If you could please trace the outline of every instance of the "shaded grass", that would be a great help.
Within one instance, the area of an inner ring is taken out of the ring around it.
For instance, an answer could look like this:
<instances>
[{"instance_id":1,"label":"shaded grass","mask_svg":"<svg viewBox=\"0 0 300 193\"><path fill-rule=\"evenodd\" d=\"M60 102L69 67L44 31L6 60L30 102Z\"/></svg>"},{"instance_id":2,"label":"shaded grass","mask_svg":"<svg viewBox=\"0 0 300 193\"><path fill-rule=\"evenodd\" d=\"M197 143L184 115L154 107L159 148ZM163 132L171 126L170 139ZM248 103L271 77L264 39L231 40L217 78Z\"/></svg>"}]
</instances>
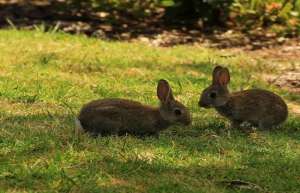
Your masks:
<instances>
[{"instance_id":1,"label":"shaded grass","mask_svg":"<svg viewBox=\"0 0 300 193\"><path fill-rule=\"evenodd\" d=\"M232 75L231 90L239 90L242 84L244 88L260 87L269 89L280 94L287 100L299 101L297 96L264 83L258 74L263 70L272 71L261 61L256 61L243 55L235 55L231 57L223 57L223 52L190 46L182 46L171 48L155 48L136 43L107 42L62 34L49 34L34 32L3 30L0 33L0 97L1 101L0 120L1 125L0 136L0 188L5 192L216 192L255 192L255 190L242 190L226 188L220 181L239 179L257 184L269 192L298 192L300 188L300 142L300 119L291 113L289 119L279 130L272 132L258 131L251 135L228 129L226 120L216 114L214 110L205 110L197 108L197 103L201 90L210 83L210 74L216 62L230 67ZM73 119L82 105L92 99L107 97L123 97L154 105L158 104L155 94L156 84L161 77L170 81L176 97L190 108L193 113L194 121L192 126L185 128L176 126L164 131L159 139L148 138L143 140L129 136L121 137L92 138L85 134L77 135L74 131ZM253 75L249 81L245 77L249 74Z\"/></svg>"}]
</instances>

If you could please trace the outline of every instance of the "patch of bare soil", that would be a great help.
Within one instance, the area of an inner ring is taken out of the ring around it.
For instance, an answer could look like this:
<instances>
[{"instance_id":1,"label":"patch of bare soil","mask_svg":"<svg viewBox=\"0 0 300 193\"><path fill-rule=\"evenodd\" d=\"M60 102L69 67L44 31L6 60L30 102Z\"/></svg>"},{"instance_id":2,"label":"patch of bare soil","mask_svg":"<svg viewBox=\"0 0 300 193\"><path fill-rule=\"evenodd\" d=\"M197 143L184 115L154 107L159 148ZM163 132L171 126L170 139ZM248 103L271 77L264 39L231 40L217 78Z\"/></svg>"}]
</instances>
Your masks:
<instances>
[{"instance_id":1,"label":"patch of bare soil","mask_svg":"<svg viewBox=\"0 0 300 193\"><path fill-rule=\"evenodd\" d=\"M273 69L280 73L276 74L272 73L270 74L262 74L263 78L268 82L286 90L293 93L300 94L300 41L297 39L290 39L281 45L271 45L268 47L262 47L261 49L257 49L253 50L246 47L234 48L229 48L224 51L229 50L234 53L238 53L243 52L250 56L254 59L258 61L264 60L264 65L268 65L268 69L274 68Z\"/></svg>"},{"instance_id":2,"label":"patch of bare soil","mask_svg":"<svg viewBox=\"0 0 300 193\"><path fill-rule=\"evenodd\" d=\"M300 71L296 72L298 71L292 72L294 71L288 71L282 74L277 78L272 81L272 83L279 87L284 88L290 91L290 92L299 93L300 95Z\"/></svg>"},{"instance_id":3,"label":"patch of bare soil","mask_svg":"<svg viewBox=\"0 0 300 193\"><path fill-rule=\"evenodd\" d=\"M286 45L278 47L275 47L271 49L266 49L249 52L250 55L254 58L259 58L257 57L264 58L268 64L274 68L279 69L280 74L276 75L271 75L267 76L267 80L269 83L285 89L293 93L300 94L300 42L293 42L293 44Z\"/></svg>"},{"instance_id":4,"label":"patch of bare soil","mask_svg":"<svg viewBox=\"0 0 300 193\"><path fill-rule=\"evenodd\" d=\"M300 105L295 103L289 102L288 105L289 111L292 112L293 112L293 114L300 117Z\"/></svg>"}]
</instances>

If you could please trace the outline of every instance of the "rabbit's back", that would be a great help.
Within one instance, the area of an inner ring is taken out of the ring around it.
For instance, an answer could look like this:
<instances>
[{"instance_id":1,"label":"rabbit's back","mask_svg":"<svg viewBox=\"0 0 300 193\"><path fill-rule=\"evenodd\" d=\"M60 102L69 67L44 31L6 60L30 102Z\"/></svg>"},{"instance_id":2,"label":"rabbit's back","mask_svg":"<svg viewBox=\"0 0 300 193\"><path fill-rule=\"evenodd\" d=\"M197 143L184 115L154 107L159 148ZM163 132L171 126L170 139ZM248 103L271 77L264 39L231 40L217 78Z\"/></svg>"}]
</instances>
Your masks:
<instances>
[{"instance_id":1,"label":"rabbit's back","mask_svg":"<svg viewBox=\"0 0 300 193\"><path fill-rule=\"evenodd\" d=\"M264 124L271 127L272 126L277 125L281 123L286 120L288 113L287 106L283 99L277 95L269 91L260 89L253 89L232 93L230 96L229 100L226 105L216 108L219 113L228 118L234 121L242 122L244 121L248 121L256 125Z\"/></svg>"},{"instance_id":2,"label":"rabbit's back","mask_svg":"<svg viewBox=\"0 0 300 193\"><path fill-rule=\"evenodd\" d=\"M81 109L84 111L89 111L94 110L98 108L109 107L114 107L122 109L140 109L145 107L145 105L135 101L125 99L113 98L109 98L105 99L95 100L88 103Z\"/></svg>"},{"instance_id":3,"label":"rabbit's back","mask_svg":"<svg viewBox=\"0 0 300 193\"><path fill-rule=\"evenodd\" d=\"M157 110L149 106L144 105L138 102L133 101L124 99L103 99L93 101L85 105L81 110L78 118L82 125L85 130L95 134L107 135L114 134L118 135L128 133L137 134L141 134L149 132L154 128L156 118L157 114Z\"/></svg>"}]
</instances>

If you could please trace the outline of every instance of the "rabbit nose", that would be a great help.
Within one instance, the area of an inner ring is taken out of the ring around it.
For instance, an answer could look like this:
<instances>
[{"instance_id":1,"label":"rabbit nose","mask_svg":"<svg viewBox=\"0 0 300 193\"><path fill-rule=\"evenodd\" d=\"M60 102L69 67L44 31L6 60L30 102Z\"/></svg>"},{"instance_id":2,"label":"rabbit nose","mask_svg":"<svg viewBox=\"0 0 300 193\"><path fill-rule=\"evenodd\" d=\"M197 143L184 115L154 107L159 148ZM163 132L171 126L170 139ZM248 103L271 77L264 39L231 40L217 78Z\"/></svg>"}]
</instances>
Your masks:
<instances>
[{"instance_id":1,"label":"rabbit nose","mask_svg":"<svg viewBox=\"0 0 300 193\"><path fill-rule=\"evenodd\" d=\"M204 103L204 102L200 100L198 103L199 106L201 107L208 108L210 106Z\"/></svg>"},{"instance_id":2,"label":"rabbit nose","mask_svg":"<svg viewBox=\"0 0 300 193\"><path fill-rule=\"evenodd\" d=\"M191 124L192 120L191 116L187 116L183 121L184 125L186 125L186 126Z\"/></svg>"},{"instance_id":3,"label":"rabbit nose","mask_svg":"<svg viewBox=\"0 0 300 193\"><path fill-rule=\"evenodd\" d=\"M190 125L191 123L191 118L188 118L185 122L184 124L186 125Z\"/></svg>"},{"instance_id":4,"label":"rabbit nose","mask_svg":"<svg viewBox=\"0 0 300 193\"><path fill-rule=\"evenodd\" d=\"M204 107L205 105L200 99L198 103L198 104L200 107Z\"/></svg>"}]
</instances>

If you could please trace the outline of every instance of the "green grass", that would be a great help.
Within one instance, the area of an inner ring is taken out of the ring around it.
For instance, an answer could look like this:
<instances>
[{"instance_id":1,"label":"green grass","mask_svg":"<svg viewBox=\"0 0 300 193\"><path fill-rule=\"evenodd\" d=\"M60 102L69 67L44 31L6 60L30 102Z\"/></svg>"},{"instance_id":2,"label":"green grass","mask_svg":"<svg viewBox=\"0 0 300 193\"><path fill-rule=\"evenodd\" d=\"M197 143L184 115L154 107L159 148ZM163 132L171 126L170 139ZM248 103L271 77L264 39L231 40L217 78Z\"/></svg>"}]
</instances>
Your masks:
<instances>
[{"instance_id":1,"label":"green grass","mask_svg":"<svg viewBox=\"0 0 300 193\"><path fill-rule=\"evenodd\" d=\"M185 46L170 48L154 48L143 44L135 43L104 42L99 40L62 34L50 34L35 32L0 30L0 118L1 122L0 139L0 192L176 192L213 192L217 193L246 192L257 192L257 190L231 189L220 182L227 180L241 180L257 184L268 192L300 192L300 118L290 113L289 119L279 130L272 132L258 131L251 135L226 129L228 123L213 110L198 109L197 103L201 90L210 83L210 73L216 63L224 64L232 70L230 90L238 90L242 84L244 88L259 87L269 89L282 95L287 101L292 100L295 104L300 104L299 96L271 86L263 82L260 75L261 69L266 73L275 73L262 60L258 62L242 54L223 58L224 52L199 47ZM159 104L156 95L156 83L161 77L169 80L176 97L190 108L193 114L193 124L188 127L173 127L161 133L160 139L149 138L141 139L133 137L118 137L92 138L85 134L75 135L73 119L83 104L93 99L108 97L123 97L154 105ZM249 74L253 75L249 82L246 78Z\"/></svg>"}]
</instances>

